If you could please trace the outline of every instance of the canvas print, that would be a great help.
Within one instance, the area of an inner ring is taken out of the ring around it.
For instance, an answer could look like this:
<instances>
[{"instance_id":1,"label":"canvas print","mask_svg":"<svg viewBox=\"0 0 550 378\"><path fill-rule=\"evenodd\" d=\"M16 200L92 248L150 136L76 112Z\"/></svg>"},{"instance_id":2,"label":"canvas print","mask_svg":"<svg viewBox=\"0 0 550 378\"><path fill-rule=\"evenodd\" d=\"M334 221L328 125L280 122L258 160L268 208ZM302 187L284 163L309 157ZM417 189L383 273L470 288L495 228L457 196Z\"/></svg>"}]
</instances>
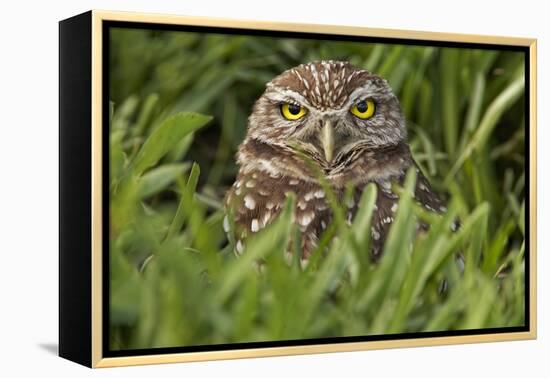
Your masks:
<instances>
[{"instance_id":1,"label":"canvas print","mask_svg":"<svg viewBox=\"0 0 550 378\"><path fill-rule=\"evenodd\" d=\"M199 28L162 28L116 25L107 29L108 157L108 237L105 308L105 355L206 350L373 340L527 330L526 209L528 150L525 49L502 46L419 42L285 33Z\"/></svg>"}]
</instances>

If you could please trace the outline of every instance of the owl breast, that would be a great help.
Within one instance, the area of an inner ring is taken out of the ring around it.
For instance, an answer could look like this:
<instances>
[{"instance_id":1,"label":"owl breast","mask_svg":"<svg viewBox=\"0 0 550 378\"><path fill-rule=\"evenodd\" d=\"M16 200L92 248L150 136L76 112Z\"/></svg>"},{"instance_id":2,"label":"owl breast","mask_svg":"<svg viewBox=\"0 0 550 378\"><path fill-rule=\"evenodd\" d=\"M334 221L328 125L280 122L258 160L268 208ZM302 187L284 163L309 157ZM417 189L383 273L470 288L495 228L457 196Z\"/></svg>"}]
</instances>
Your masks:
<instances>
[{"instance_id":1,"label":"owl breast","mask_svg":"<svg viewBox=\"0 0 550 378\"><path fill-rule=\"evenodd\" d=\"M317 245L320 234L327 228L331 221L332 215L326 197L325 191L316 183L295 178L261 171L252 171L246 174L240 174L228 194L226 201L226 205L234 210L235 229L237 248L237 253L241 253L244 241L248 235L258 232L274 220L279 214L284 206L287 197L292 193L296 196L296 205L294 215L295 222L298 226L302 234L302 258L308 258Z\"/></svg>"},{"instance_id":2,"label":"owl breast","mask_svg":"<svg viewBox=\"0 0 550 378\"><path fill-rule=\"evenodd\" d=\"M247 236L260 231L273 221L279 214L284 206L286 199L292 192L295 196L294 220L301 232L301 240L302 260L307 260L315 249L321 236L331 224L333 218L333 214L324 189L317 182L257 170L240 174L229 191L226 200L226 206L234 210L236 250L238 254L242 253ZM377 197L375 211L373 215L371 230L364 230L371 233L372 247L371 251L365 251L365 255L375 258L379 255L389 227L393 221L397 206L398 197L391 190L391 185L389 181L380 183ZM345 189L337 187L331 187L337 203L345 212L346 222L351 225L360 205L360 200L364 187L357 188L348 199L345 199ZM225 222L226 232L230 232Z\"/></svg>"}]
</instances>

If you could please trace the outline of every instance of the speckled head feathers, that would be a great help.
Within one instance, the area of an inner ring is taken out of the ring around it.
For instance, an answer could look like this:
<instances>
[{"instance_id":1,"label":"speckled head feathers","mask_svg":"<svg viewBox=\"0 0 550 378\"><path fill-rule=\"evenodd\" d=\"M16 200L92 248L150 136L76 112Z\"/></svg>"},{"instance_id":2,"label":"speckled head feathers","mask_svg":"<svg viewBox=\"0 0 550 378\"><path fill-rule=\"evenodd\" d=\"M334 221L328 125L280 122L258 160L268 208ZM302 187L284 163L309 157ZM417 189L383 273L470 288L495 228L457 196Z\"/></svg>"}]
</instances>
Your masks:
<instances>
[{"instance_id":1,"label":"speckled head feathers","mask_svg":"<svg viewBox=\"0 0 550 378\"><path fill-rule=\"evenodd\" d=\"M309 105L321 111L332 109L341 109L348 101L355 90L366 86L365 91L372 95L376 94L382 96L391 94L391 89L385 80L365 70L359 69L347 62L339 61L315 61L292 68L282 73L267 84L267 88L282 93L286 91L293 92L302 96ZM357 97L362 94L357 93Z\"/></svg>"}]
</instances>

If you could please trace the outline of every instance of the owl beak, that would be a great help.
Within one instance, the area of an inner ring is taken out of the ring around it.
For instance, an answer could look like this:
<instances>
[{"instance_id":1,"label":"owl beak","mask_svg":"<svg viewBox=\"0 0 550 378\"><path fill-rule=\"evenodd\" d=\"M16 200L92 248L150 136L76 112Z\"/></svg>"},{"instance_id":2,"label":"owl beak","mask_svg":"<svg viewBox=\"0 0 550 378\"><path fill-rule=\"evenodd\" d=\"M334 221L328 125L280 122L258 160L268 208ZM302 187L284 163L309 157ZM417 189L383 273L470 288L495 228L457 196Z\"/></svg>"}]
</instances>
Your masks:
<instances>
[{"instance_id":1,"label":"owl beak","mask_svg":"<svg viewBox=\"0 0 550 378\"><path fill-rule=\"evenodd\" d=\"M324 124L321 133L320 137L323 148L326 161L330 163L332 161L334 150L334 129L332 121L327 120Z\"/></svg>"}]
</instances>

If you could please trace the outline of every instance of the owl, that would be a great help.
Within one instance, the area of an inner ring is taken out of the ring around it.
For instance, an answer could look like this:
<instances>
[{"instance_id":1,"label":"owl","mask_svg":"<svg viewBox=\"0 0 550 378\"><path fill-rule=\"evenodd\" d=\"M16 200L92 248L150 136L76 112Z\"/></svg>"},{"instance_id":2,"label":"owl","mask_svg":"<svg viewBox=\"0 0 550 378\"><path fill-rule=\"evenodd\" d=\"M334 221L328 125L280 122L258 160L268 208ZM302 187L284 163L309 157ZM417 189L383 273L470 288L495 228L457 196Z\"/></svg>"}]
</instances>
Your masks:
<instances>
[{"instance_id":1,"label":"owl","mask_svg":"<svg viewBox=\"0 0 550 378\"><path fill-rule=\"evenodd\" d=\"M295 193L294 219L301 232L301 259L306 261L315 249L322 234L331 222L333 215L324 190L318 179L320 171L339 201L344 202L346 188L351 185L355 191L342 205L346 210L347 221L351 223L358 209L358 202L366 185L373 182L378 188L371 230L372 251L366 251L375 260L383 249L383 245L398 208L398 195L392 191L392 183L402 183L408 168L415 167L418 175L414 198L430 211L445 212L444 205L414 161L408 144L404 117L397 98L386 80L375 74L344 61L316 61L291 68L267 83L265 91L255 103L248 121L247 133L237 152L236 158L239 169L235 182L228 191L225 200L226 210L234 215L236 254L242 253L247 236L258 232L275 219L284 206L289 193ZM225 231L230 232L227 216L224 221Z\"/></svg>"}]
</instances>

